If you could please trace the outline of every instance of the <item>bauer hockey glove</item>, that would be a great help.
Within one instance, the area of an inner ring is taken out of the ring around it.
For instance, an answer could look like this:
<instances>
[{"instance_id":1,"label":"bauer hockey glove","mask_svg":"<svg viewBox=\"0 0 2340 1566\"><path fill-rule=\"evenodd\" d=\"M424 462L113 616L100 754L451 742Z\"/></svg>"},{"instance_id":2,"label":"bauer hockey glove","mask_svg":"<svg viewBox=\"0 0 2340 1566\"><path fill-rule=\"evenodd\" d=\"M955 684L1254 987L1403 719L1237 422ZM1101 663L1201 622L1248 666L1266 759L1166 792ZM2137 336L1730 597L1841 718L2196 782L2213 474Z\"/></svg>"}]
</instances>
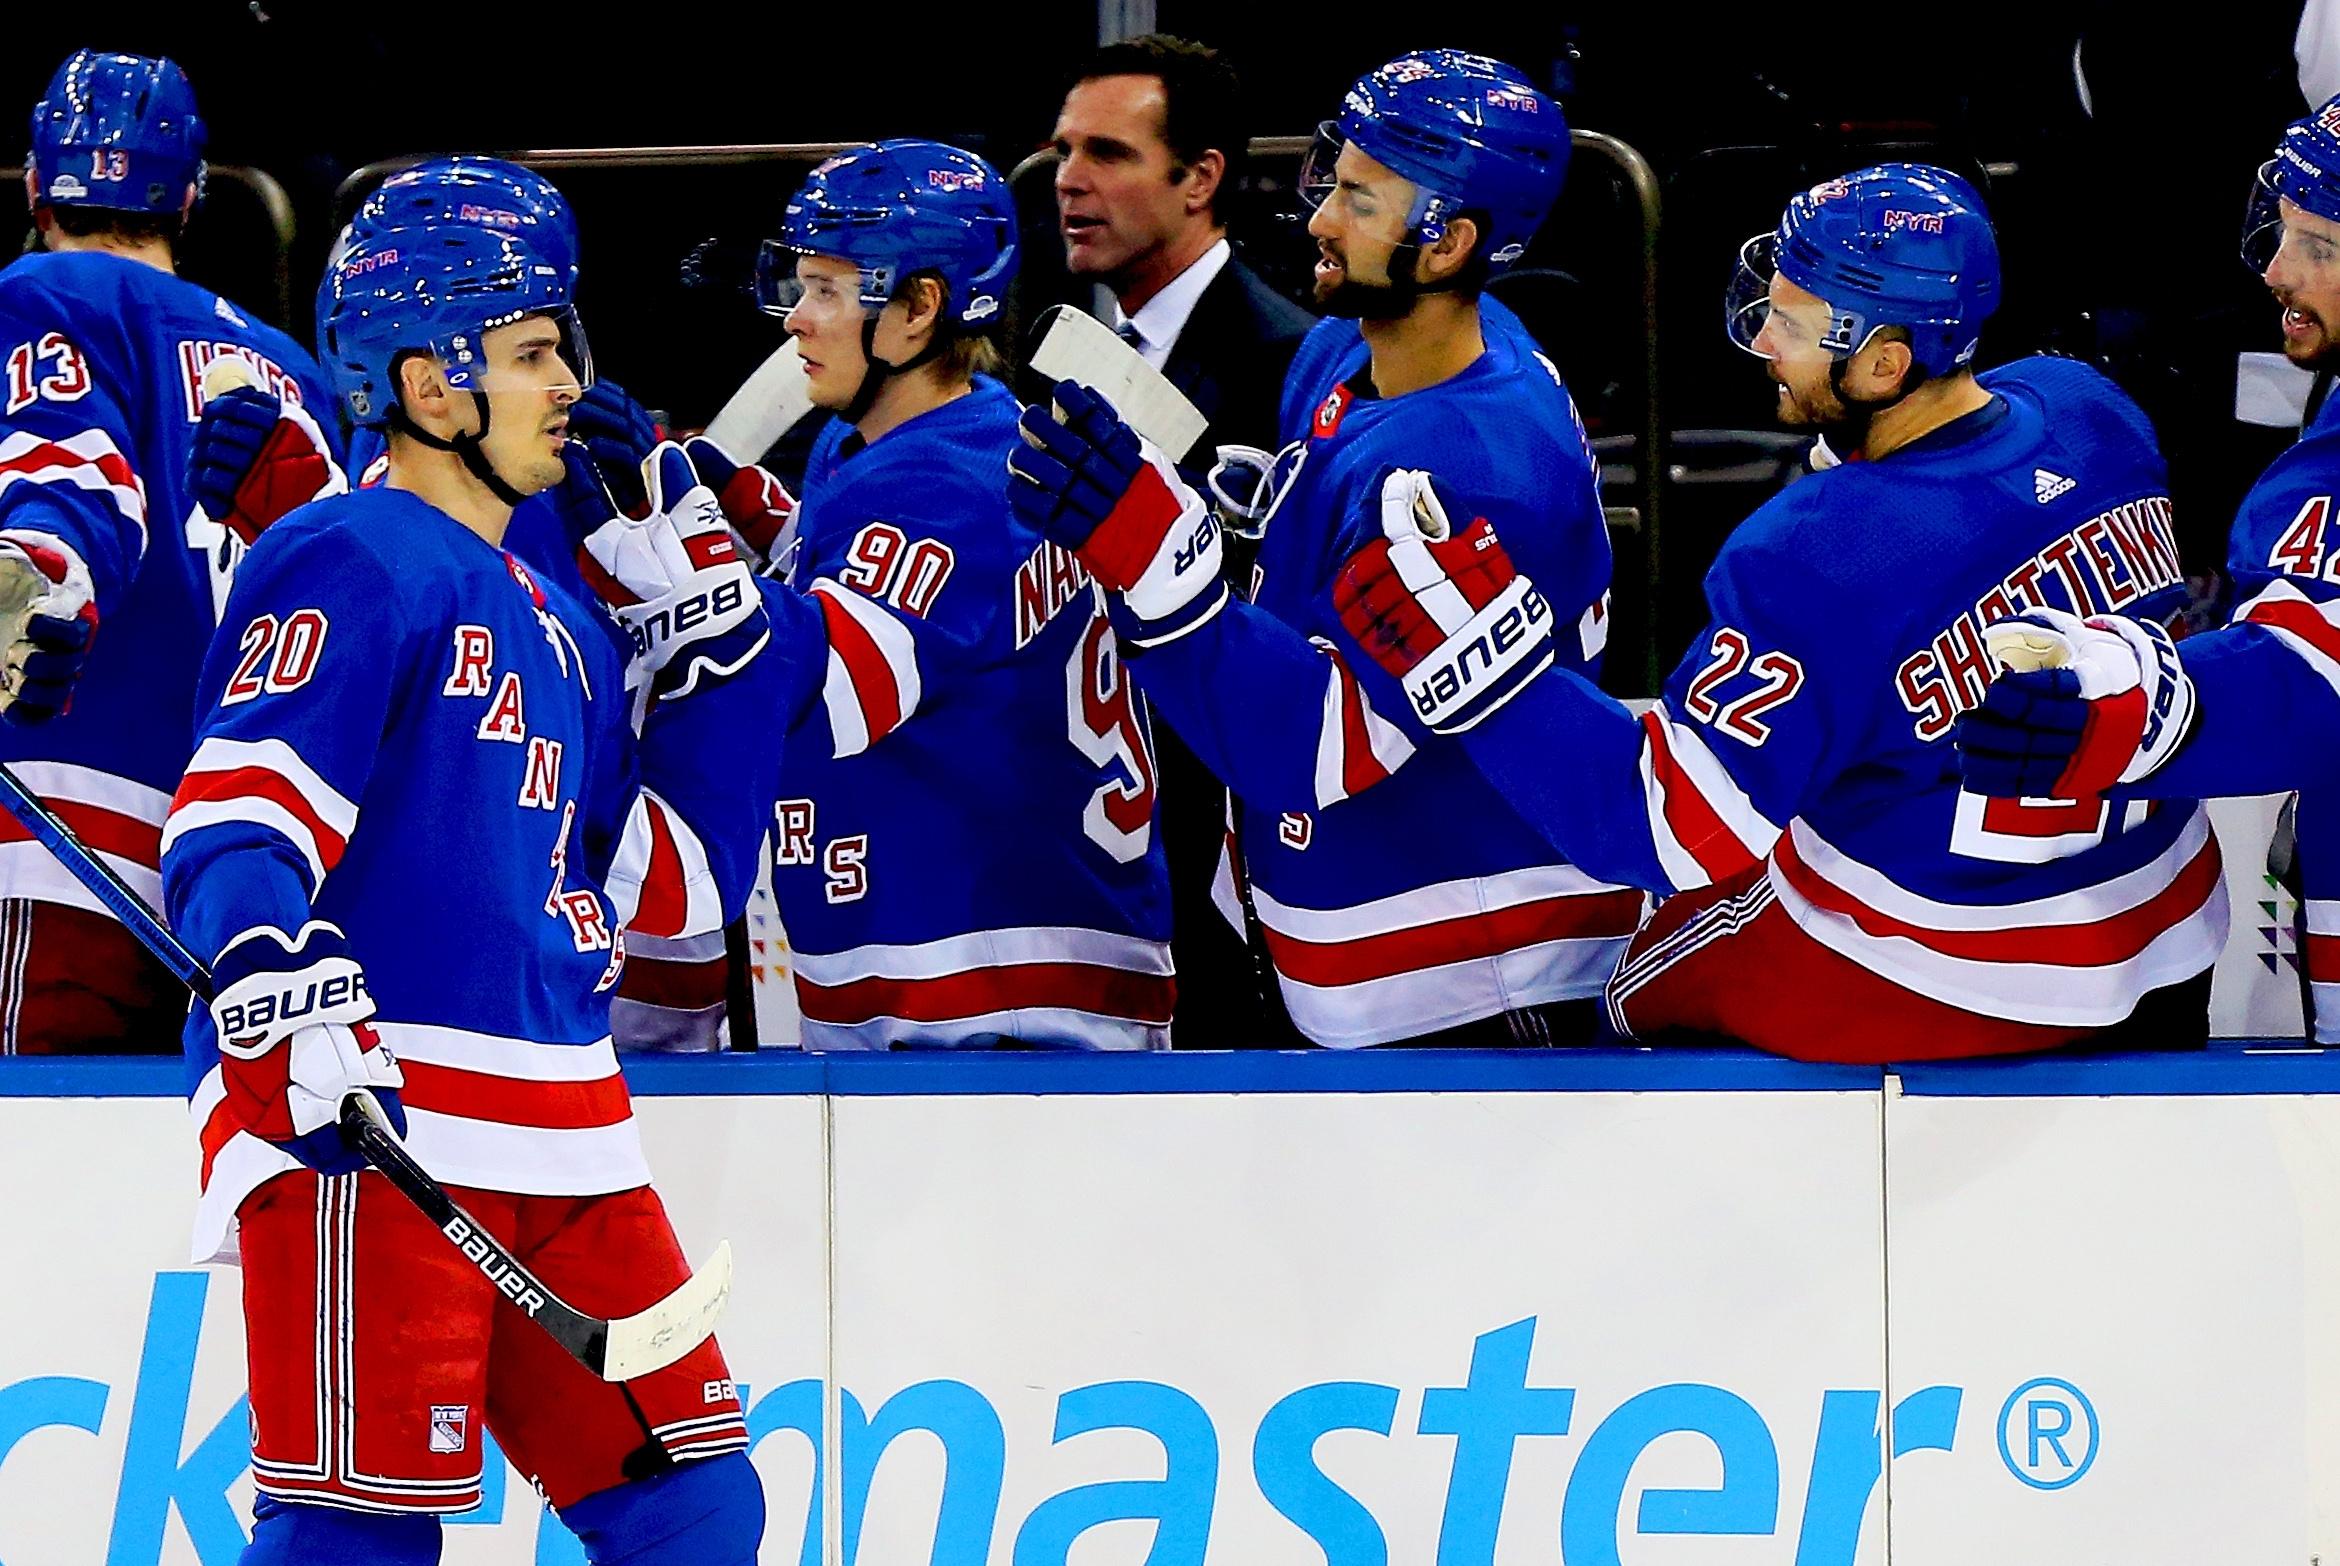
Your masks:
<instances>
[{"instance_id":1,"label":"bauer hockey glove","mask_svg":"<svg viewBox=\"0 0 2340 1566\"><path fill-rule=\"evenodd\" d=\"M658 424L637 400L615 383L598 378L569 409L569 438L582 442L623 511L639 516L647 502L641 467L663 436Z\"/></svg>"},{"instance_id":2,"label":"bauer hockey glove","mask_svg":"<svg viewBox=\"0 0 2340 1566\"><path fill-rule=\"evenodd\" d=\"M26 530L0 531L0 714L14 724L29 725L55 718L70 709L73 689L87 660L99 623L90 573L76 552L54 535Z\"/></svg>"},{"instance_id":3,"label":"bauer hockey glove","mask_svg":"<svg viewBox=\"0 0 2340 1566\"><path fill-rule=\"evenodd\" d=\"M2195 690L2168 632L2156 624L2110 615L2082 620L2062 610L2040 609L1986 627L1986 644L2001 667L1979 706L1960 717L1954 733L1965 787L1971 793L2004 798L2085 799L2143 780L2168 763L2191 735L2197 713Z\"/></svg>"},{"instance_id":4,"label":"bauer hockey glove","mask_svg":"<svg viewBox=\"0 0 2340 1566\"><path fill-rule=\"evenodd\" d=\"M207 396L195 433L188 473L190 487L206 516L225 527L247 546L282 516L311 501L347 492L347 478L334 461L324 434L307 411L256 385L239 385Z\"/></svg>"},{"instance_id":5,"label":"bauer hockey glove","mask_svg":"<svg viewBox=\"0 0 2340 1566\"><path fill-rule=\"evenodd\" d=\"M365 1160L342 1139L340 1108L352 1093L366 1092L380 1111L375 1117L403 1138L407 1120L400 1100L403 1072L367 1021L376 1009L341 930L324 921L310 921L293 940L265 925L236 936L212 965L216 987L210 1010L218 1039L228 1110L242 1129L278 1147L322 1175L339 1175L365 1167Z\"/></svg>"},{"instance_id":6,"label":"bauer hockey glove","mask_svg":"<svg viewBox=\"0 0 2340 1566\"><path fill-rule=\"evenodd\" d=\"M1492 714L1553 661L1553 611L1530 580L1516 571L1490 524L1482 517L1459 529L1452 523L1427 471L1393 470L1383 482L1380 500L1382 535L1353 554L1333 583L1334 605L1351 637L1404 687L1415 717L1439 734L1466 731Z\"/></svg>"},{"instance_id":7,"label":"bauer hockey glove","mask_svg":"<svg viewBox=\"0 0 2340 1566\"><path fill-rule=\"evenodd\" d=\"M577 557L584 577L625 627L634 650L627 677L630 688L647 688L647 701L673 699L720 682L744 669L770 640L770 624L761 596L728 525L718 498L682 446L666 441L653 449L641 472L648 508L644 517L612 516L587 534ZM589 460L564 454L572 462Z\"/></svg>"},{"instance_id":8,"label":"bauer hockey glove","mask_svg":"<svg viewBox=\"0 0 2340 1566\"><path fill-rule=\"evenodd\" d=\"M759 465L740 463L709 438L695 435L682 444L695 470L714 493L726 520L739 540L766 566L778 565L792 540L797 502L777 477Z\"/></svg>"},{"instance_id":9,"label":"bauer hockey glove","mask_svg":"<svg viewBox=\"0 0 2340 1566\"><path fill-rule=\"evenodd\" d=\"M1142 648L1178 638L1210 619L1226 602L1221 524L1159 448L1137 435L1096 392L1073 381L1059 381L1049 404L1028 407L1019 422L1024 443L1009 454L1009 499L1014 513L1042 536L1073 552L1101 584L1121 597L1113 621L1126 646Z\"/></svg>"}]
</instances>

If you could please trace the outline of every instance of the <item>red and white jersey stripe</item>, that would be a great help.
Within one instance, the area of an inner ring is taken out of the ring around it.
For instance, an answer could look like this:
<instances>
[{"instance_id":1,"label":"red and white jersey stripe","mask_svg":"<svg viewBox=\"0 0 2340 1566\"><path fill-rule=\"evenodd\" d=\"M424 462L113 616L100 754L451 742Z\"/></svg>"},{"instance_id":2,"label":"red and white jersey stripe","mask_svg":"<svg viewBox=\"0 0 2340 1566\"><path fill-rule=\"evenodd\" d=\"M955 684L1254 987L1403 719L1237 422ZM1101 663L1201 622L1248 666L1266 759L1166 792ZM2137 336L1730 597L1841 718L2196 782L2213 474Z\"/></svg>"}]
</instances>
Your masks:
<instances>
[{"instance_id":1,"label":"red and white jersey stripe","mask_svg":"<svg viewBox=\"0 0 2340 1566\"><path fill-rule=\"evenodd\" d=\"M2310 599L2290 582L2279 579L2272 582L2235 613L2232 622L2253 624L2270 630L2336 691L2340 693L2340 600L2319 603Z\"/></svg>"},{"instance_id":2,"label":"red and white jersey stripe","mask_svg":"<svg viewBox=\"0 0 2340 1566\"><path fill-rule=\"evenodd\" d=\"M830 720L836 757L856 756L912 716L922 695L915 641L907 625L865 596L826 577L814 582L810 589L823 613L829 647L822 698Z\"/></svg>"},{"instance_id":3,"label":"red and white jersey stripe","mask_svg":"<svg viewBox=\"0 0 2340 1566\"><path fill-rule=\"evenodd\" d=\"M2043 1025L2105 1026L2123 1019L2144 993L2194 977L2212 964L2224 945L2230 918L2218 849L2201 806L2172 803L2162 808L2192 812L2181 832L2157 858L2135 869L2093 885L2023 902L1965 906L1922 897L1836 849L1799 818L1771 854L1772 879L1782 907L1807 934L1871 971L1930 998L1977 1013Z\"/></svg>"},{"instance_id":4,"label":"red and white jersey stripe","mask_svg":"<svg viewBox=\"0 0 2340 1566\"><path fill-rule=\"evenodd\" d=\"M1781 831L1759 811L1694 728L1676 721L1662 700L1642 715L1644 737L1640 759L1641 780L1657 859L1677 892L1697 889L1726 878L1763 860Z\"/></svg>"},{"instance_id":5,"label":"red and white jersey stripe","mask_svg":"<svg viewBox=\"0 0 2340 1566\"><path fill-rule=\"evenodd\" d=\"M1314 1042L1325 1047L1360 1047L1416 1037L1506 1010L1598 995L1644 913L1647 899L1637 890L1603 883L1570 866L1556 864L1439 883L1347 908L1311 909L1287 906L1254 885L1253 902L1291 1019Z\"/></svg>"},{"instance_id":6,"label":"red and white jersey stripe","mask_svg":"<svg viewBox=\"0 0 2340 1566\"><path fill-rule=\"evenodd\" d=\"M137 528L142 555L147 537L145 486L130 462L104 431L92 428L60 440L21 430L0 438L0 493L19 482L64 484L105 494L117 512Z\"/></svg>"},{"instance_id":7,"label":"red and white jersey stripe","mask_svg":"<svg viewBox=\"0 0 2340 1566\"><path fill-rule=\"evenodd\" d=\"M439 1026L376 1021L373 1025L404 1072L409 1149L445 1184L532 1195L596 1195L644 1186L651 1180L614 1049L607 1038L585 1045L544 1044ZM272 1175L300 1167L290 1156L238 1129L227 1110L221 1072L215 1065L190 1100L203 1154L193 1257L200 1262L232 1255L234 1215L243 1198Z\"/></svg>"},{"instance_id":8,"label":"red and white jersey stripe","mask_svg":"<svg viewBox=\"0 0 2340 1566\"><path fill-rule=\"evenodd\" d=\"M2308 1020L2311 1036L2318 1045L2340 1043L2340 900L2310 898L2302 901L2301 959L2308 984L2311 1014Z\"/></svg>"},{"instance_id":9,"label":"red and white jersey stripe","mask_svg":"<svg viewBox=\"0 0 2340 1566\"><path fill-rule=\"evenodd\" d=\"M833 954L794 953L795 981L806 1049L884 1049L899 1043L944 1048L1002 1035L1033 1044L1101 1050L1166 1049L1175 987L1167 943L1073 926L992 929L913 945L868 945Z\"/></svg>"},{"instance_id":10,"label":"red and white jersey stripe","mask_svg":"<svg viewBox=\"0 0 2340 1566\"><path fill-rule=\"evenodd\" d=\"M309 867L312 896L341 858L357 822L358 808L332 787L288 743L280 739L238 740L215 735L202 740L171 804L160 844L165 853L183 836L208 826L234 823L263 825L286 839Z\"/></svg>"},{"instance_id":11,"label":"red and white jersey stripe","mask_svg":"<svg viewBox=\"0 0 2340 1566\"><path fill-rule=\"evenodd\" d=\"M1315 800L1320 809L1357 794L1395 773L1415 752L1410 738L1374 710L1350 668L1328 641L1315 637L1314 644L1327 655L1330 665L1315 766Z\"/></svg>"},{"instance_id":12,"label":"red and white jersey stripe","mask_svg":"<svg viewBox=\"0 0 2340 1566\"><path fill-rule=\"evenodd\" d=\"M619 927L657 938L672 939L703 935L723 928L719 889L704 847L686 821L652 790L642 789L632 806L606 879L606 887Z\"/></svg>"},{"instance_id":13,"label":"red and white jersey stripe","mask_svg":"<svg viewBox=\"0 0 2340 1566\"><path fill-rule=\"evenodd\" d=\"M67 762L26 760L11 764L15 774L152 907L162 901L159 871L163 824L171 803L168 794L104 771ZM44 901L112 915L11 817L0 811L0 898Z\"/></svg>"},{"instance_id":14,"label":"red and white jersey stripe","mask_svg":"<svg viewBox=\"0 0 2340 1566\"><path fill-rule=\"evenodd\" d=\"M1598 598L1591 603L1580 617L1577 628L1577 635L1582 658L1588 664L1604 652L1608 639L1610 627L1611 593L1604 589Z\"/></svg>"}]
</instances>

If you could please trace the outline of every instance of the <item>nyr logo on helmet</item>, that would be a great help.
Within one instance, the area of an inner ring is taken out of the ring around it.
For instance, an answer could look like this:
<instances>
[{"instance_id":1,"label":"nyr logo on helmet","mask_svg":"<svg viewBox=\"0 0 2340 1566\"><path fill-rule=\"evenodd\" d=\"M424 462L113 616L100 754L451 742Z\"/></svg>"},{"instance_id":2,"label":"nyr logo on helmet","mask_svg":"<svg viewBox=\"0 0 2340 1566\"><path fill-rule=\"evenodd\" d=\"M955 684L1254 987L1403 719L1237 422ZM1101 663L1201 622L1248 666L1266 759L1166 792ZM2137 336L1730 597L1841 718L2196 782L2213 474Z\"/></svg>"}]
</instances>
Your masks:
<instances>
[{"instance_id":1,"label":"nyr logo on helmet","mask_svg":"<svg viewBox=\"0 0 2340 1566\"><path fill-rule=\"evenodd\" d=\"M1538 95L1523 87L1506 86L1493 87L1486 93L1484 101L1489 105L1533 114L1541 112L1541 101Z\"/></svg>"},{"instance_id":2,"label":"nyr logo on helmet","mask_svg":"<svg viewBox=\"0 0 2340 1566\"><path fill-rule=\"evenodd\" d=\"M506 209L483 206L467 202L458 206L457 215L460 221L481 226L516 230L524 225L520 214Z\"/></svg>"},{"instance_id":3,"label":"nyr logo on helmet","mask_svg":"<svg viewBox=\"0 0 2340 1566\"><path fill-rule=\"evenodd\" d=\"M2340 134L2340 100L2335 100L2322 108L2316 117L2315 122L2318 127L2328 133Z\"/></svg>"},{"instance_id":4,"label":"nyr logo on helmet","mask_svg":"<svg viewBox=\"0 0 2340 1566\"><path fill-rule=\"evenodd\" d=\"M987 182L981 170L945 168L931 168L926 171L926 181L933 188L951 192L983 189Z\"/></svg>"},{"instance_id":5,"label":"nyr logo on helmet","mask_svg":"<svg viewBox=\"0 0 2340 1566\"><path fill-rule=\"evenodd\" d=\"M1389 63L1378 74L1383 81L1394 84L1406 84L1434 78L1438 73L1437 68L1429 62L1416 59L1403 59Z\"/></svg>"},{"instance_id":6,"label":"nyr logo on helmet","mask_svg":"<svg viewBox=\"0 0 2340 1566\"><path fill-rule=\"evenodd\" d=\"M1837 178L1826 181L1816 185L1808 192L1810 199L1817 203L1846 196L1849 192L1849 185L1843 178Z\"/></svg>"},{"instance_id":7,"label":"nyr logo on helmet","mask_svg":"<svg viewBox=\"0 0 2340 1566\"><path fill-rule=\"evenodd\" d=\"M1884 229L1888 234L1903 231L1939 234L1945 232L1945 214L1938 212L1920 212L1902 209L1887 209L1882 215Z\"/></svg>"},{"instance_id":8,"label":"nyr logo on helmet","mask_svg":"<svg viewBox=\"0 0 2340 1566\"><path fill-rule=\"evenodd\" d=\"M344 260L339 269L338 275L344 279L352 278L395 263L399 258L399 251L395 248L386 248L377 252L363 254Z\"/></svg>"}]
</instances>

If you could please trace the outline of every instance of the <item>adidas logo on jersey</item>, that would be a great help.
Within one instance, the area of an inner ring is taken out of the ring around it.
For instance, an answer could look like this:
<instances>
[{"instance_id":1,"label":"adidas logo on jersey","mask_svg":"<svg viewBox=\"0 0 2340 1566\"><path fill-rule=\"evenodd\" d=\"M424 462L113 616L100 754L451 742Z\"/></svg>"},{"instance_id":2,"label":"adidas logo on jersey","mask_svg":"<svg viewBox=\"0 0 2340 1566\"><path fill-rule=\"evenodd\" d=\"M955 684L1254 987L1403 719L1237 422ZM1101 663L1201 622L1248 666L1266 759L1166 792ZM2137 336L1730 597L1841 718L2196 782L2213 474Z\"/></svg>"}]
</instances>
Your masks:
<instances>
[{"instance_id":1,"label":"adidas logo on jersey","mask_svg":"<svg viewBox=\"0 0 2340 1566\"><path fill-rule=\"evenodd\" d=\"M2077 481L2070 477L2059 475L2042 468L2035 468L2035 497L2040 504L2047 504L2075 487Z\"/></svg>"}]
</instances>

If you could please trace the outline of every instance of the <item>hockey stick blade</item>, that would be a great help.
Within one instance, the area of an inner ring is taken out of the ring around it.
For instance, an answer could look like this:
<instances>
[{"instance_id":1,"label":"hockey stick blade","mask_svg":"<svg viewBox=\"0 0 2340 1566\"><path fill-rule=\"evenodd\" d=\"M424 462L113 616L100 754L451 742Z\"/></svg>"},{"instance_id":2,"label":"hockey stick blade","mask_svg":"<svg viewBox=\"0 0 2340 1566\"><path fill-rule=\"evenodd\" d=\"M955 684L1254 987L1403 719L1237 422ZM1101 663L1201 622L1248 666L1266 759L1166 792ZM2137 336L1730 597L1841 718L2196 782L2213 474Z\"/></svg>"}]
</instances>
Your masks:
<instances>
[{"instance_id":1,"label":"hockey stick blade","mask_svg":"<svg viewBox=\"0 0 2340 1566\"><path fill-rule=\"evenodd\" d=\"M1074 306L1059 305L1044 317L1046 330L1030 358L1031 369L1051 381L1073 380L1096 391L1132 429L1161 449L1175 464L1184 460L1208 425L1193 403L1133 348L1100 322Z\"/></svg>"},{"instance_id":2,"label":"hockey stick blade","mask_svg":"<svg viewBox=\"0 0 2340 1566\"><path fill-rule=\"evenodd\" d=\"M621 1381L670 1365L710 1335L730 1290L731 1262L728 1242L722 1242L708 1264L664 1299L644 1311L612 1322L578 1311L541 1282L473 1218L414 1159L378 1115L370 1094L360 1091L345 1101L340 1118L347 1139L516 1305L592 1373L606 1380ZM201 1000L208 1003L214 993L212 975L127 884L71 831L5 764L0 764L0 804Z\"/></svg>"},{"instance_id":3,"label":"hockey stick blade","mask_svg":"<svg viewBox=\"0 0 2340 1566\"><path fill-rule=\"evenodd\" d=\"M674 1363L710 1336L729 1294L732 1266L728 1241L721 1242L709 1261L670 1294L642 1312L612 1320L591 1316L565 1302L459 1205L412 1157L357 1093L343 1107L341 1122L345 1137L460 1250L501 1293L599 1379L625 1382Z\"/></svg>"},{"instance_id":4,"label":"hockey stick blade","mask_svg":"<svg viewBox=\"0 0 2340 1566\"><path fill-rule=\"evenodd\" d=\"M741 462L757 462L783 435L813 410L808 381L796 340L790 337L743 382L702 433L728 453L737 453Z\"/></svg>"}]
</instances>

